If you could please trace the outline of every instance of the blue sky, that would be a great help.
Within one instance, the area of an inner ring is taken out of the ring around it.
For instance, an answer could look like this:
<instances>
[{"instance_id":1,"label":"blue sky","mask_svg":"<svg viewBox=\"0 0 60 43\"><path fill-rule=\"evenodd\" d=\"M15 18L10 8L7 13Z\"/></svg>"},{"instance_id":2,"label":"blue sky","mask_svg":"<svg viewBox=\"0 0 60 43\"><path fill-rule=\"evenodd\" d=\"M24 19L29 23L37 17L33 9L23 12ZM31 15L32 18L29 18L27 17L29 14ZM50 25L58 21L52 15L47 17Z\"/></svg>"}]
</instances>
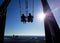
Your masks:
<instances>
[{"instance_id":1,"label":"blue sky","mask_svg":"<svg viewBox=\"0 0 60 43\"><path fill-rule=\"evenodd\" d=\"M42 20L38 20L37 18L38 12L40 14L43 10L43 9L42 5L41 0L34 0L34 15L33 13L34 17L34 22L32 23L28 23L28 22L25 24L23 24L20 20L21 18L20 17L21 13L20 15L19 2L19 0L11 0L11 1L7 9L7 14L6 15L7 17L6 18L5 31L5 35L14 35L12 34L17 35L26 35L39 36L45 36L44 23L44 21ZM60 15L60 11L59 13L60 9L60 0L48 0L48 2L54 15L59 26L60 28L60 17L59 19ZM24 1L26 0L21 0L22 9L22 13L25 13L25 6ZM29 10L28 10L31 14L32 10L32 0L28 0L29 4ZM0 6L1 4L3 1L4 0L0 0Z\"/></svg>"}]
</instances>

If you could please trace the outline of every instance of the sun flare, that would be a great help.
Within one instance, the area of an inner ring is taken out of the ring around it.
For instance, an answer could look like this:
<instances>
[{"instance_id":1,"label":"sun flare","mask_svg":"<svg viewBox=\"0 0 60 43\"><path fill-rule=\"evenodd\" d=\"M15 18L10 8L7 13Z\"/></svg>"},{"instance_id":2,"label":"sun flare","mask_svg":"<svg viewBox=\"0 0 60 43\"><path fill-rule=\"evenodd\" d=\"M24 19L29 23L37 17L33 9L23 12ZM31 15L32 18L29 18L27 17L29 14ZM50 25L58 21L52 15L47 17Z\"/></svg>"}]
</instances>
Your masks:
<instances>
[{"instance_id":1,"label":"sun flare","mask_svg":"<svg viewBox=\"0 0 60 43\"><path fill-rule=\"evenodd\" d=\"M44 20L45 16L46 15L42 12L43 13L38 13L37 18L39 20Z\"/></svg>"}]
</instances>

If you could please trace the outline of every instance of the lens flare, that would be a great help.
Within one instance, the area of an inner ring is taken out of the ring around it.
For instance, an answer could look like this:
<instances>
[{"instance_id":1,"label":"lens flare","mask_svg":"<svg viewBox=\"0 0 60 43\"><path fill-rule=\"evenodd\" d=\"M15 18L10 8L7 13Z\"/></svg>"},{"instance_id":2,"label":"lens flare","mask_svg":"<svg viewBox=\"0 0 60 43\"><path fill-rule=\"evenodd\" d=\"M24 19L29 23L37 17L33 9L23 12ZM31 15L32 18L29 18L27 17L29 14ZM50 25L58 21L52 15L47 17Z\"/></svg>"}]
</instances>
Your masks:
<instances>
[{"instance_id":1,"label":"lens flare","mask_svg":"<svg viewBox=\"0 0 60 43\"><path fill-rule=\"evenodd\" d=\"M42 12L40 13L38 13L37 18L39 20L44 20L45 16L46 15Z\"/></svg>"}]
</instances>

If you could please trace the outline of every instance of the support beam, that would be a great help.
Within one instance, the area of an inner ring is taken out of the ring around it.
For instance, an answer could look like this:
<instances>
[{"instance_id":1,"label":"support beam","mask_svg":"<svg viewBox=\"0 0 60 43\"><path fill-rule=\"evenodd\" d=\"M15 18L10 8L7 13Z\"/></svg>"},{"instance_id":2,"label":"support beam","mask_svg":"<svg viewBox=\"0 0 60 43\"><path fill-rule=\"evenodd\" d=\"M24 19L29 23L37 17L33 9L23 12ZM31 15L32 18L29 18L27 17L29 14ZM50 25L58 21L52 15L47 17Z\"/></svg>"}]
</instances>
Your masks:
<instances>
[{"instance_id":1,"label":"support beam","mask_svg":"<svg viewBox=\"0 0 60 43\"><path fill-rule=\"evenodd\" d=\"M47 1L48 0L41 0L43 8L44 13L46 16L44 21L45 29L46 41L46 43L60 43L60 38L59 27L53 15L53 13L52 13Z\"/></svg>"},{"instance_id":2,"label":"support beam","mask_svg":"<svg viewBox=\"0 0 60 43\"><path fill-rule=\"evenodd\" d=\"M0 7L0 43L5 43L3 42L4 40L4 35L5 25L6 17L7 7L10 1L11 0L4 0L4 1Z\"/></svg>"}]
</instances>

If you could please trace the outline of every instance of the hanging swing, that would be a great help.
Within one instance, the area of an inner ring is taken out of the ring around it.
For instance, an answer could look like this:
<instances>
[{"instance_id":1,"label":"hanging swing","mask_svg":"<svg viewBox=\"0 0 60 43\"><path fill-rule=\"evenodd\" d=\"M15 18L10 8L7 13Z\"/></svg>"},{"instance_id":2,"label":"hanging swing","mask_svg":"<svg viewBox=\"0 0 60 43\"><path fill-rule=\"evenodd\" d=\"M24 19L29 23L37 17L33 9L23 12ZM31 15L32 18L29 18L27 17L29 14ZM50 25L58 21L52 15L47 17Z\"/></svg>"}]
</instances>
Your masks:
<instances>
[{"instance_id":1,"label":"hanging swing","mask_svg":"<svg viewBox=\"0 0 60 43\"><path fill-rule=\"evenodd\" d=\"M19 0L19 5L20 9L21 21L21 22L26 23L26 16L23 14L21 14L21 0Z\"/></svg>"},{"instance_id":2,"label":"hanging swing","mask_svg":"<svg viewBox=\"0 0 60 43\"><path fill-rule=\"evenodd\" d=\"M34 10L34 0L32 0L32 13L29 13L28 20L28 22L33 22L33 18Z\"/></svg>"},{"instance_id":3,"label":"hanging swing","mask_svg":"<svg viewBox=\"0 0 60 43\"><path fill-rule=\"evenodd\" d=\"M21 18L21 22L25 23L28 22L33 22L33 15L31 14L34 14L34 0L32 0L32 13L28 13L28 0L25 0L25 14L27 15L21 14L21 1L19 0L20 8L20 12Z\"/></svg>"}]
</instances>

